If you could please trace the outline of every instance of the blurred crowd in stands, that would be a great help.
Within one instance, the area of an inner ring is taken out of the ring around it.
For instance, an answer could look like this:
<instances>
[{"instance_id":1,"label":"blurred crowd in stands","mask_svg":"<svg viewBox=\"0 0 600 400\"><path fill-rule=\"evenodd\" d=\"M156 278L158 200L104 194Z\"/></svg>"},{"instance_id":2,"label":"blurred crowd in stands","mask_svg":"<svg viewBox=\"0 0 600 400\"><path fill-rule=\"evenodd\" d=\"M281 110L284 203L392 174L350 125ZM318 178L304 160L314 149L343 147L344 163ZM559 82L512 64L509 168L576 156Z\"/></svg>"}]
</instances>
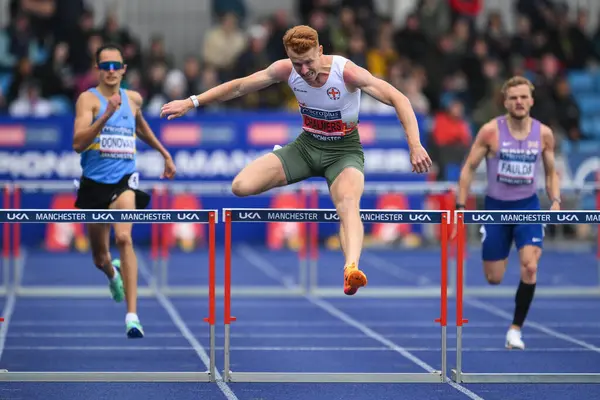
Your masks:
<instances>
[{"instance_id":1,"label":"blurred crowd in stands","mask_svg":"<svg viewBox=\"0 0 600 400\"><path fill-rule=\"evenodd\" d=\"M281 40L285 30L297 23L307 23L318 31L325 53L341 54L388 81L409 97L416 112L431 115L431 141L438 146L455 146L467 148L480 124L503 112L500 87L504 79L513 75L526 75L536 86L536 102L533 115L554 128L556 133L567 140L578 141L586 136L580 129L579 110L566 78L568 70L594 68L600 59L600 30L589 32L587 10L578 10L575 20L568 20L567 5L551 0L517 0L513 9L517 32L509 36L500 13L489 13L483 30L475 24L483 0L420 0L401 26L394 26L389 18L377 14L373 0L298 0L296 15L288 15L282 11L258 20L248 20L246 7L242 0L222 0L214 2L214 24L207 32L199 49L192 49L181 65L176 65L159 31L151 40L148 48L142 48L136 34L110 13L100 26L94 25L94 14L81 1L39 0L12 0L9 7L10 23L0 30L0 112L16 116L43 116L72 112L75 98L97 82L93 53L104 42L122 44L128 69L124 86L141 92L145 99L145 110L148 116L158 116L161 105L168 101L204 91L223 81L249 74L286 55ZM257 109L296 109L297 105L287 85L280 84L255 94L196 111L209 112L222 108ZM393 114L394 110L363 94L362 114Z\"/></svg>"}]
</instances>

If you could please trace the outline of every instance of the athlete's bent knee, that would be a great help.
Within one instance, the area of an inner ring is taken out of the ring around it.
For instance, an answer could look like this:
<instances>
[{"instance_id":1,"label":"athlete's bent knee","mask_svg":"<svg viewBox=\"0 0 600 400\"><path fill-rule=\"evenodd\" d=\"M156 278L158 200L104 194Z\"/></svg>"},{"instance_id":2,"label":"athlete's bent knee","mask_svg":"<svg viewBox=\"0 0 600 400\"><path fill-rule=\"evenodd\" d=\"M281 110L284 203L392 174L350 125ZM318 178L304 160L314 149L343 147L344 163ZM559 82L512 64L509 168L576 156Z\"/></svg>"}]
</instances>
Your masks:
<instances>
[{"instance_id":1,"label":"athlete's bent knee","mask_svg":"<svg viewBox=\"0 0 600 400\"><path fill-rule=\"evenodd\" d=\"M488 273L487 275L486 273L486 279L490 285L498 285L502 283L502 277L492 273Z\"/></svg>"},{"instance_id":2,"label":"athlete's bent knee","mask_svg":"<svg viewBox=\"0 0 600 400\"><path fill-rule=\"evenodd\" d=\"M525 260L522 265L522 277L521 277L524 283L532 284L535 283L537 274L537 262L534 260Z\"/></svg>"},{"instance_id":3,"label":"athlete's bent knee","mask_svg":"<svg viewBox=\"0 0 600 400\"><path fill-rule=\"evenodd\" d=\"M336 203L336 210L339 215L343 215L347 214L351 212L358 211L359 207L359 200L355 196L349 195L345 195Z\"/></svg>"},{"instance_id":4,"label":"athlete's bent knee","mask_svg":"<svg viewBox=\"0 0 600 400\"><path fill-rule=\"evenodd\" d=\"M244 197L249 196L253 194L253 191L251 186L248 182L248 181L243 179L238 176L233 180L232 185L232 190L233 194L239 197Z\"/></svg>"},{"instance_id":5,"label":"athlete's bent knee","mask_svg":"<svg viewBox=\"0 0 600 400\"><path fill-rule=\"evenodd\" d=\"M128 232L119 232L115 233L115 239L117 247L121 248L130 247L133 245L132 238L131 234Z\"/></svg>"}]
</instances>

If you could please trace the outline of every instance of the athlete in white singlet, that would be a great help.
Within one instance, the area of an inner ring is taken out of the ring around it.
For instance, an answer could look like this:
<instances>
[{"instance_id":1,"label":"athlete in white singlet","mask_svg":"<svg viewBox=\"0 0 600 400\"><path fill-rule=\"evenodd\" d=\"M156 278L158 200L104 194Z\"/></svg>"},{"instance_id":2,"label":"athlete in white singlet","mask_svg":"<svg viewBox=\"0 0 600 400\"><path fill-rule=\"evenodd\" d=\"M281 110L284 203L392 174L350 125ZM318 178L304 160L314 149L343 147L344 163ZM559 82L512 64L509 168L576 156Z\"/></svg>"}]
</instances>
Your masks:
<instances>
[{"instance_id":1,"label":"athlete in white singlet","mask_svg":"<svg viewBox=\"0 0 600 400\"><path fill-rule=\"evenodd\" d=\"M344 280L344 294L354 295L359 288L367 284L367 277L358 267L363 242L364 230L359 211L360 200L364 189L364 156L358 132L358 121L361 90L387 105L393 106L406 132L413 172L426 173L431 166L431 160L421 144L416 117L409 100L390 84L373 76L366 70L340 56L324 55L315 30L307 26L297 26L289 30L282 39L289 59L276 61L267 68L249 76L224 83L201 94L187 99L174 101L163 106L161 116L171 119L179 117L195 107L213 102L229 100L280 82L288 82L298 101L304 129L295 141L253 161L236 176L232 184L232 192L238 196L257 195L273 188L291 184L315 176L324 177L328 183L331 197L340 218L340 240L345 257Z\"/></svg>"}]
</instances>

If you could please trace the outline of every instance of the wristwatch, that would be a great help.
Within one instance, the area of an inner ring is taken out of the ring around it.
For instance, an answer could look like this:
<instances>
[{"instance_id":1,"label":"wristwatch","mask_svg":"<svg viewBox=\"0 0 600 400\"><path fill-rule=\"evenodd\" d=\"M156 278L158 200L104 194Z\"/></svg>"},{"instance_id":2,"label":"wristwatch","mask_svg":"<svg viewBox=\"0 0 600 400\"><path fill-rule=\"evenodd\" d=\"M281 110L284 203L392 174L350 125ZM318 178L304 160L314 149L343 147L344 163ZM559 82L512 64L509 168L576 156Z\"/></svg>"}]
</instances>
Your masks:
<instances>
[{"instance_id":1,"label":"wristwatch","mask_svg":"<svg viewBox=\"0 0 600 400\"><path fill-rule=\"evenodd\" d=\"M456 203L455 208L455 209L459 210L460 209L465 209L465 205L464 204Z\"/></svg>"}]
</instances>

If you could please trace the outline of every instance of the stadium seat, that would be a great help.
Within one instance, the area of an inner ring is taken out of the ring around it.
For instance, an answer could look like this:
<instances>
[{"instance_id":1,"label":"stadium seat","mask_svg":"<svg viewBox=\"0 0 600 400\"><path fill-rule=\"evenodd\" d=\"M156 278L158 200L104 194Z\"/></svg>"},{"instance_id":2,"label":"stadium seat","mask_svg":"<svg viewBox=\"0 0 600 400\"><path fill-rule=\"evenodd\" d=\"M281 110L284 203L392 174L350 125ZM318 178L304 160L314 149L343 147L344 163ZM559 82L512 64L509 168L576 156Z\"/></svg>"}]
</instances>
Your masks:
<instances>
[{"instance_id":1,"label":"stadium seat","mask_svg":"<svg viewBox=\"0 0 600 400\"><path fill-rule=\"evenodd\" d=\"M572 71L568 73L567 78L570 86L573 93L587 93L591 91L595 87L594 82L594 78L592 74L586 71Z\"/></svg>"},{"instance_id":2,"label":"stadium seat","mask_svg":"<svg viewBox=\"0 0 600 400\"><path fill-rule=\"evenodd\" d=\"M580 95L576 97L576 100L580 109L582 116L591 116L600 114L600 94L593 93L595 94L590 94Z\"/></svg>"},{"instance_id":3,"label":"stadium seat","mask_svg":"<svg viewBox=\"0 0 600 400\"><path fill-rule=\"evenodd\" d=\"M592 133L594 129L594 118L592 117L584 116L586 117L581 117L580 122L580 127L581 131L585 136L592 135Z\"/></svg>"},{"instance_id":4,"label":"stadium seat","mask_svg":"<svg viewBox=\"0 0 600 400\"><path fill-rule=\"evenodd\" d=\"M593 126L590 137L591 136L596 140L600 139L600 117L595 117L593 120Z\"/></svg>"}]
</instances>

